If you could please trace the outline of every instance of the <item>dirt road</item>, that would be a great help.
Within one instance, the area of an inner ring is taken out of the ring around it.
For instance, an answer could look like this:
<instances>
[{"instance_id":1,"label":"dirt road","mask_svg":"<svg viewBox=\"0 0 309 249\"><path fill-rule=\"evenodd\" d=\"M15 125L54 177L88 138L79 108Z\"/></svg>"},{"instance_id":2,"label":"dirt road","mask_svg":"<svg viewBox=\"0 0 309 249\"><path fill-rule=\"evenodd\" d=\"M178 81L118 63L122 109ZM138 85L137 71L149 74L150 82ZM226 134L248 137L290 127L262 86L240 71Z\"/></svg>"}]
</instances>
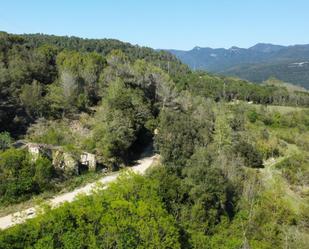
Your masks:
<instances>
[{"instance_id":1,"label":"dirt road","mask_svg":"<svg viewBox=\"0 0 309 249\"><path fill-rule=\"evenodd\" d=\"M98 183L104 184L106 189L108 183L116 180L120 173L120 172L115 173L115 174L103 177L99 180L93 183L88 184L80 188L75 189L74 191L62 194L54 197L47 202L52 206L50 207L56 207L65 202L72 202L78 194L84 194L89 195ZM25 210L8 215L0 218L0 229L5 229L12 226L16 224L22 223L26 220L35 217L39 207L32 207ZM153 155L155 156L146 157L139 160L137 164L129 169L136 173L140 174L144 174L147 169L151 166L154 161L159 155Z\"/></svg>"}]
</instances>

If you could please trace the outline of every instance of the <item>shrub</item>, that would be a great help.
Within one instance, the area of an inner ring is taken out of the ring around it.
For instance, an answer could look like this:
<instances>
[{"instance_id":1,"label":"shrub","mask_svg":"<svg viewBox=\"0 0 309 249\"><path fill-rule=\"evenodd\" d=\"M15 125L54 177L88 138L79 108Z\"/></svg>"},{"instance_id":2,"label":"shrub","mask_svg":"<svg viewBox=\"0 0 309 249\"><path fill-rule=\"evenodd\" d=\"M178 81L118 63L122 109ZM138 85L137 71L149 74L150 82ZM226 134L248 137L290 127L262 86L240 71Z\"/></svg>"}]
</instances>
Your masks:
<instances>
[{"instance_id":1,"label":"shrub","mask_svg":"<svg viewBox=\"0 0 309 249\"><path fill-rule=\"evenodd\" d=\"M0 151L3 150L5 150L10 147L11 143L12 143L12 139L9 133L7 132L1 132L0 135Z\"/></svg>"},{"instance_id":2,"label":"shrub","mask_svg":"<svg viewBox=\"0 0 309 249\"><path fill-rule=\"evenodd\" d=\"M0 199L2 203L6 203L17 202L26 199L32 194L30 193L36 192L33 176L35 173L35 166L31 162L31 160L25 151L11 148L5 151L0 155L0 173L1 171L0 180Z\"/></svg>"},{"instance_id":3,"label":"shrub","mask_svg":"<svg viewBox=\"0 0 309 249\"><path fill-rule=\"evenodd\" d=\"M46 158L40 157L34 162L30 155L26 151L12 148L5 151L0 154L0 199L1 205L5 205L13 203L17 203L29 199L33 195L37 194L51 187L50 181L52 180L53 174L53 167L51 162Z\"/></svg>"},{"instance_id":4,"label":"shrub","mask_svg":"<svg viewBox=\"0 0 309 249\"><path fill-rule=\"evenodd\" d=\"M54 175L54 168L50 160L44 157L40 157L36 160L35 165L35 172L34 179L35 181L38 185L41 191L44 190L49 189L47 188L52 187L50 182L52 179Z\"/></svg>"},{"instance_id":5,"label":"shrub","mask_svg":"<svg viewBox=\"0 0 309 249\"><path fill-rule=\"evenodd\" d=\"M247 116L248 116L248 118L251 123L255 123L257 121L258 117L258 112L257 114L256 110L253 110L249 112Z\"/></svg>"}]
</instances>

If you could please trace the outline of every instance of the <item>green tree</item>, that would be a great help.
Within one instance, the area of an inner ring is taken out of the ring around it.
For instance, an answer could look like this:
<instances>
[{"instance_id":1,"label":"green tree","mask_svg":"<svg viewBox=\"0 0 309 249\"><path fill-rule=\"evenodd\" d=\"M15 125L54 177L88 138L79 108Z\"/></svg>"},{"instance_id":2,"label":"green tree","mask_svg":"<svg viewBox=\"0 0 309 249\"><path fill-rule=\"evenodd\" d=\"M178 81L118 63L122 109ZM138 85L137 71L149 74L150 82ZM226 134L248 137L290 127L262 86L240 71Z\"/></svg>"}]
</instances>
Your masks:
<instances>
[{"instance_id":1,"label":"green tree","mask_svg":"<svg viewBox=\"0 0 309 249\"><path fill-rule=\"evenodd\" d=\"M35 80L34 80L31 85L24 85L21 90L20 97L20 99L22 103L25 108L28 115L33 118L36 117L41 116L43 111L44 105L42 95L43 92L41 84Z\"/></svg>"},{"instance_id":2,"label":"green tree","mask_svg":"<svg viewBox=\"0 0 309 249\"><path fill-rule=\"evenodd\" d=\"M226 113L219 113L216 117L215 124L214 141L217 147L219 152L225 149L228 149L232 144L232 130L229 124L228 118Z\"/></svg>"},{"instance_id":3,"label":"green tree","mask_svg":"<svg viewBox=\"0 0 309 249\"><path fill-rule=\"evenodd\" d=\"M155 137L155 143L156 147L159 151L164 163L168 166L175 168L178 172L185 164L187 159L194 153L195 147L197 145L200 138L198 131L198 127L196 123L191 119L190 115L185 113L179 112L175 112L168 110L160 112L159 121L158 133Z\"/></svg>"},{"instance_id":4,"label":"green tree","mask_svg":"<svg viewBox=\"0 0 309 249\"><path fill-rule=\"evenodd\" d=\"M219 223L221 215L227 212L227 206L226 206L228 195L228 183L219 168L213 166L212 152L206 148L199 148L194 154L188 162L187 166L184 168L183 173L185 177L185 181L189 188L188 195L189 193L190 202L194 204L189 211L191 214L187 222L196 229L203 232L211 232L215 225Z\"/></svg>"},{"instance_id":5,"label":"green tree","mask_svg":"<svg viewBox=\"0 0 309 249\"><path fill-rule=\"evenodd\" d=\"M260 152L252 145L244 141L239 141L235 146L235 152L240 154L244 159L245 165L249 167L258 168L263 167L263 158Z\"/></svg>"},{"instance_id":6,"label":"green tree","mask_svg":"<svg viewBox=\"0 0 309 249\"><path fill-rule=\"evenodd\" d=\"M147 135L146 124L152 117L149 104L144 99L141 91L128 88L125 85L120 79L110 84L107 90L106 96L103 100L102 105L94 117L94 139L96 142L98 152L102 154L105 158L109 158L119 160L127 160L129 155L129 149L133 149L133 145L140 139L141 141Z\"/></svg>"}]
</instances>

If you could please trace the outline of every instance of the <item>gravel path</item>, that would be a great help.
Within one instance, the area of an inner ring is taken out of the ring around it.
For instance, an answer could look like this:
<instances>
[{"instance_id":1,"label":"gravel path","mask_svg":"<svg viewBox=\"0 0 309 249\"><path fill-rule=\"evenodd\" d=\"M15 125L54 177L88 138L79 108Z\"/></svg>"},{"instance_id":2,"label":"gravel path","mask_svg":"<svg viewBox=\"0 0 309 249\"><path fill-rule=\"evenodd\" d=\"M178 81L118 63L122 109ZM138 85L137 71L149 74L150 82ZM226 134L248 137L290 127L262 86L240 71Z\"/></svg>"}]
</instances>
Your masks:
<instances>
[{"instance_id":1,"label":"gravel path","mask_svg":"<svg viewBox=\"0 0 309 249\"><path fill-rule=\"evenodd\" d=\"M99 182L100 183L105 185L111 182L116 180L120 173L120 172L115 173L115 174L103 177L99 180L93 183L90 183L80 188L78 188L70 192L59 195L52 198L47 202L53 207L56 207L65 202L72 202L78 194L84 194L89 195ZM32 207L19 212L17 212L0 218L0 229L5 229L12 226L23 222L28 219L35 217L37 212L38 207ZM139 160L137 164L129 169L136 173L140 174L144 174L147 169L151 166L154 161L159 155L153 155L155 156L146 157Z\"/></svg>"}]
</instances>

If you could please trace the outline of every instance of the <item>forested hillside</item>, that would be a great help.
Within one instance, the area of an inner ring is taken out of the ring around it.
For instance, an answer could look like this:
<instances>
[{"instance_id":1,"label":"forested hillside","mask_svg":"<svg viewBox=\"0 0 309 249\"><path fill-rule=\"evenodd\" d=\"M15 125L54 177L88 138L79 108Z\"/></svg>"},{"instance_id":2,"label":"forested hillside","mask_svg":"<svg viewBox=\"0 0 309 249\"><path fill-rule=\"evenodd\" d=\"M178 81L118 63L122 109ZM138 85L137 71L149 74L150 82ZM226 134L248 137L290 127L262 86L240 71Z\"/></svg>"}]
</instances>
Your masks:
<instances>
[{"instance_id":1,"label":"forested hillside","mask_svg":"<svg viewBox=\"0 0 309 249\"><path fill-rule=\"evenodd\" d=\"M2 130L12 130L14 134L22 131L27 125L31 121L38 117L47 116L58 116L65 112L74 112L84 110L96 104L100 98L98 90L98 86L104 84L102 76L102 72L107 60L105 56L113 50L118 50L125 53L125 58L121 58L130 62L142 59L168 72L172 75L180 74L188 72L188 68L182 64L170 54L165 52L158 53L149 48L144 48L132 45L115 40L90 40L72 37L62 37L42 35L26 35L22 36L10 35L3 32L0 35L0 60L1 100L0 113L1 121L0 126ZM74 96L79 98L71 107L67 97L67 103L60 103L63 99L58 95L63 93L55 86L63 83L59 82L60 77L65 78L65 84L69 84L78 83L78 87L73 86L74 89L66 89L66 95L70 94L70 91L75 91ZM78 67L83 68L83 72L80 71ZM42 96L44 99L37 99Z\"/></svg>"},{"instance_id":2,"label":"forested hillside","mask_svg":"<svg viewBox=\"0 0 309 249\"><path fill-rule=\"evenodd\" d=\"M274 82L258 85L238 79L213 75L200 71L192 72L170 54L139 47L113 40L87 40L76 38L36 35L19 36L2 33L0 46L0 121L0 208L25 201L48 191L58 191L62 184L78 177L55 168L50 157L43 155L35 159L28 150L17 146L19 139L36 144L60 147L73 158L83 152L91 153L97 157L101 167L115 170L131 163L149 144L161 158L144 176L124 173L120 179L105 189L99 187L92 196L80 196L77 200L54 209L44 206L41 215L24 223L0 232L0 248L155 248L234 249L241 248L264 249L283 248L298 249L307 248L309 232L308 202L309 152L309 95L307 91Z\"/></svg>"}]
</instances>

